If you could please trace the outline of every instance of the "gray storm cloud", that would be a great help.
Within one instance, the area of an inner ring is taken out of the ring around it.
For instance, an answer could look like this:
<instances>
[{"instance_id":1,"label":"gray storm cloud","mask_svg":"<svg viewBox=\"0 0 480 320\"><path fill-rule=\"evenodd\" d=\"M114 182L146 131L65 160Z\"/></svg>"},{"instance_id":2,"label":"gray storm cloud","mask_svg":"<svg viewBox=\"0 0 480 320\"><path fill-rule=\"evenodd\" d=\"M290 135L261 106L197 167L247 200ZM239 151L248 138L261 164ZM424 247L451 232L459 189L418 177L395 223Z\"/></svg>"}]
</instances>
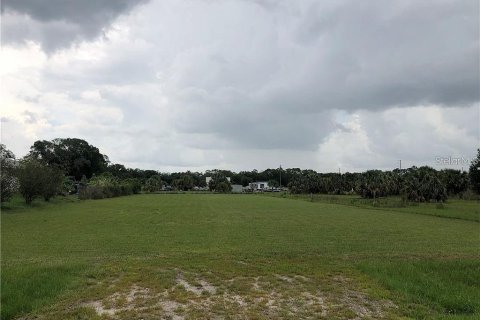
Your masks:
<instances>
[{"instance_id":1,"label":"gray storm cloud","mask_svg":"<svg viewBox=\"0 0 480 320\"><path fill-rule=\"evenodd\" d=\"M40 42L45 50L50 52L70 45L75 42L92 39L98 36L104 28L108 28L112 21L121 14L127 12L134 7L149 0L88 0L84 1L68 0L49 0L45 1L29 0L3 0L1 4L2 20L2 42L7 43L19 43L30 40Z\"/></svg>"},{"instance_id":2,"label":"gray storm cloud","mask_svg":"<svg viewBox=\"0 0 480 320\"><path fill-rule=\"evenodd\" d=\"M413 163L438 152L465 153L474 150L478 135L479 69L479 1L233 1L140 1L95 1L2 1L2 36L6 46L21 47L27 40L39 44L50 57L42 68L36 71L41 80L41 90L29 104L34 108L56 108L54 112L43 112L51 118L39 123L49 123L49 131L62 135L67 117L83 106L101 111L113 117L92 128L92 123L76 127L93 140L112 133L129 138L104 140L113 145L123 142L133 145L111 149L133 163L134 141L139 139L151 148L142 158L150 164L158 163L202 166L217 163L231 164L248 159L252 150L265 150L265 165L282 155L293 162L302 155L312 160L303 160L302 164L320 165L311 155L316 152L338 153L338 161L364 168L366 163L384 165L402 156L397 151L412 146L408 153ZM352 148L367 147L371 150L360 158L335 144L352 141ZM91 60L76 59L73 43L92 56ZM85 100L85 92L95 92L96 100ZM444 135L438 132L443 125L450 134ZM76 135L70 129L63 134ZM456 144L450 137L463 141Z\"/></svg>"}]
</instances>

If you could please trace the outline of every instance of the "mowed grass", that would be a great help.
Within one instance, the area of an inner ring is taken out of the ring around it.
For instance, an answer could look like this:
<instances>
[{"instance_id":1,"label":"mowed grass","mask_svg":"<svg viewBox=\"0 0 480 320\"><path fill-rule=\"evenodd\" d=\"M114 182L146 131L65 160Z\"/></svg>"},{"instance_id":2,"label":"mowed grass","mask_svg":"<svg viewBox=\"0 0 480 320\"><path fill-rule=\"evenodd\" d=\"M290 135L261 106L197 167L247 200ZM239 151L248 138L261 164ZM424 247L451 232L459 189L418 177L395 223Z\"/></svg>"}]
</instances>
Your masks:
<instances>
[{"instance_id":1,"label":"mowed grass","mask_svg":"<svg viewBox=\"0 0 480 320\"><path fill-rule=\"evenodd\" d=\"M478 261L470 260L427 260L425 261L365 261L361 263L360 268L380 281L385 286L410 299L412 303L421 307L417 311L417 316L425 317L429 314L429 310L422 310L421 306L428 306L436 309L439 313L438 317L447 318L452 318L458 315L462 317L477 314L480 297L479 291L480 285L480 266Z\"/></svg>"},{"instance_id":2,"label":"mowed grass","mask_svg":"<svg viewBox=\"0 0 480 320\"><path fill-rule=\"evenodd\" d=\"M422 203L404 202L401 197L386 197L374 199L366 199L356 195L335 195L317 194L309 195L303 194L297 195L293 195L281 193L264 193L263 196L284 197L294 199L335 204L354 206L362 208L376 209L409 213L429 215L455 219L469 220L473 221L480 222L480 201L476 200L472 200L450 199L444 203Z\"/></svg>"},{"instance_id":3,"label":"mowed grass","mask_svg":"<svg viewBox=\"0 0 480 320\"><path fill-rule=\"evenodd\" d=\"M51 303L57 295L66 290L72 283L83 268L80 266L73 266L66 264L60 264L51 266L30 264L2 268L2 274L1 309L2 319L6 318L10 318L16 314L28 313L30 311Z\"/></svg>"},{"instance_id":4,"label":"mowed grass","mask_svg":"<svg viewBox=\"0 0 480 320\"><path fill-rule=\"evenodd\" d=\"M436 318L440 317L473 318L480 316L479 260L480 230L478 222L458 219L447 219L425 214L412 214L384 209L372 209L325 203L252 195L186 194L172 195L156 194L87 201L56 201L51 204L38 204L31 208L16 206L2 212L2 320L31 313L49 312L50 318L66 318L58 311L77 301L87 301L90 295L101 295L100 291L91 289L93 285L110 281L120 274L131 280L154 287L153 278L168 284L174 276L169 274L175 270L217 275L221 278L267 276L278 274L300 275L318 280L318 284L328 286L328 276L341 274L353 279L372 296L391 299L399 307L395 314L416 318ZM48 311L48 306L56 303L57 307ZM92 315L84 310L84 319ZM339 318L350 316L339 312Z\"/></svg>"}]
</instances>

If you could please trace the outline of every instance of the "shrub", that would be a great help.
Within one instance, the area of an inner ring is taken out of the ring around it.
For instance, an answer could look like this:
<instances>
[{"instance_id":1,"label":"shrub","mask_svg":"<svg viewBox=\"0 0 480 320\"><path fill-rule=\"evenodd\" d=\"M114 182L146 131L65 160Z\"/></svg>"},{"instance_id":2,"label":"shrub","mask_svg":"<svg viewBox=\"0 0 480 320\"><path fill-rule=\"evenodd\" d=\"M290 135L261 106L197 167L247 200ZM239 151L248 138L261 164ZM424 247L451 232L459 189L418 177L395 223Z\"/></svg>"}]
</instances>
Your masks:
<instances>
[{"instance_id":1,"label":"shrub","mask_svg":"<svg viewBox=\"0 0 480 320\"><path fill-rule=\"evenodd\" d=\"M122 184L120 184L120 189L121 195L128 195L133 194L133 190L131 185L127 182L122 182Z\"/></svg>"},{"instance_id":2,"label":"shrub","mask_svg":"<svg viewBox=\"0 0 480 320\"><path fill-rule=\"evenodd\" d=\"M64 177L63 181L62 190L63 194L65 194L66 195L75 193L76 188L74 179L71 177Z\"/></svg>"},{"instance_id":3,"label":"shrub","mask_svg":"<svg viewBox=\"0 0 480 320\"><path fill-rule=\"evenodd\" d=\"M142 187L141 183L139 179L132 178L124 180L124 183L128 184L130 186L132 194L137 194L141 192L141 187Z\"/></svg>"},{"instance_id":4,"label":"shrub","mask_svg":"<svg viewBox=\"0 0 480 320\"><path fill-rule=\"evenodd\" d=\"M98 176L93 177L87 184L80 189L79 194L79 199L83 200L88 199L99 199L115 197L129 195L140 192L140 182L136 179L130 179L120 180L109 173L105 173Z\"/></svg>"},{"instance_id":5,"label":"shrub","mask_svg":"<svg viewBox=\"0 0 480 320\"><path fill-rule=\"evenodd\" d=\"M0 184L1 192L0 199L2 203L9 200L18 188L18 182L14 174L15 162L15 158L14 153L9 150L2 144L0 144L0 160L1 164L0 173Z\"/></svg>"},{"instance_id":6,"label":"shrub","mask_svg":"<svg viewBox=\"0 0 480 320\"><path fill-rule=\"evenodd\" d=\"M95 199L101 199L105 198L105 196L103 188L98 186L88 185L81 189L80 188L79 194L78 196L80 200Z\"/></svg>"},{"instance_id":7,"label":"shrub","mask_svg":"<svg viewBox=\"0 0 480 320\"><path fill-rule=\"evenodd\" d=\"M43 171L43 177L42 194L41 194L45 201L49 201L53 197L60 193L62 189L64 181L64 176L63 172L59 169L54 167L50 167L46 166Z\"/></svg>"},{"instance_id":8,"label":"shrub","mask_svg":"<svg viewBox=\"0 0 480 320\"><path fill-rule=\"evenodd\" d=\"M36 197L41 196L47 201L61 190L63 183L63 174L61 170L57 168L48 166L36 160L30 159L23 160L15 171L19 182L19 190L23 197L24 197L27 204L31 204Z\"/></svg>"},{"instance_id":9,"label":"shrub","mask_svg":"<svg viewBox=\"0 0 480 320\"><path fill-rule=\"evenodd\" d=\"M42 194L42 172L43 166L37 161L23 161L17 169L16 171L16 175L19 181L19 190L21 194L24 198L27 204L31 204L35 198Z\"/></svg>"},{"instance_id":10,"label":"shrub","mask_svg":"<svg viewBox=\"0 0 480 320\"><path fill-rule=\"evenodd\" d=\"M472 190L470 189L465 190L467 191L462 192L459 196L460 199L469 200L480 200L480 195L476 193Z\"/></svg>"},{"instance_id":11,"label":"shrub","mask_svg":"<svg viewBox=\"0 0 480 320\"><path fill-rule=\"evenodd\" d=\"M147 179L144 186L144 190L148 192L152 192L159 191L162 189L163 185L163 183L160 176L158 175L154 175Z\"/></svg>"},{"instance_id":12,"label":"shrub","mask_svg":"<svg viewBox=\"0 0 480 320\"><path fill-rule=\"evenodd\" d=\"M231 192L232 188L230 183L228 182L223 181L219 183L216 186L215 190L216 192L225 193Z\"/></svg>"}]
</instances>

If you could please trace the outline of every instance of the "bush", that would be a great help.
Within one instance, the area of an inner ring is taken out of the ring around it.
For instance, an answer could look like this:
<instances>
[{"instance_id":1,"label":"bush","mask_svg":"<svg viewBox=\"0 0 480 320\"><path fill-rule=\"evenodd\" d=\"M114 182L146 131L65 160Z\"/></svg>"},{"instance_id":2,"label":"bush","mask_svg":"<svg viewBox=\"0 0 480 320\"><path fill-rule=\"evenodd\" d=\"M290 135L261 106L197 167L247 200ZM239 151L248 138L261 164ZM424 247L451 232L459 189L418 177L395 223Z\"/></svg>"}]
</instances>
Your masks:
<instances>
[{"instance_id":1,"label":"bush","mask_svg":"<svg viewBox=\"0 0 480 320\"><path fill-rule=\"evenodd\" d=\"M139 179L131 178L129 179L124 180L124 183L128 184L130 186L132 194L139 194L141 191L142 186L140 181Z\"/></svg>"},{"instance_id":2,"label":"bush","mask_svg":"<svg viewBox=\"0 0 480 320\"><path fill-rule=\"evenodd\" d=\"M470 189L468 189L465 191L458 195L460 199L469 200L480 200L480 195L476 193L472 190Z\"/></svg>"},{"instance_id":3,"label":"bush","mask_svg":"<svg viewBox=\"0 0 480 320\"><path fill-rule=\"evenodd\" d=\"M64 174L60 169L46 166L43 170L43 181L42 190L41 194L45 201L49 201L53 197L59 193L60 193L63 187L64 183Z\"/></svg>"},{"instance_id":4,"label":"bush","mask_svg":"<svg viewBox=\"0 0 480 320\"><path fill-rule=\"evenodd\" d=\"M31 204L35 198L41 194L42 190L42 174L41 172L43 168L41 167L39 162L35 161L25 161L21 163L19 168L17 168L17 175L19 182L19 190L21 194L24 198L27 204Z\"/></svg>"},{"instance_id":5,"label":"bush","mask_svg":"<svg viewBox=\"0 0 480 320\"><path fill-rule=\"evenodd\" d=\"M63 183L63 174L60 169L48 166L36 160L27 159L20 162L19 166L15 170L19 185L19 191L24 198L27 204L31 204L36 197L41 196L47 201L61 190Z\"/></svg>"},{"instance_id":6,"label":"bush","mask_svg":"<svg viewBox=\"0 0 480 320\"><path fill-rule=\"evenodd\" d=\"M159 191L162 189L163 185L163 183L160 176L159 175L155 175L146 180L144 187L144 190L147 192L154 192Z\"/></svg>"},{"instance_id":7,"label":"bush","mask_svg":"<svg viewBox=\"0 0 480 320\"><path fill-rule=\"evenodd\" d=\"M230 183L228 181L226 182L225 181L218 183L216 186L215 191L221 193L226 193L231 192L232 188Z\"/></svg>"},{"instance_id":8,"label":"bush","mask_svg":"<svg viewBox=\"0 0 480 320\"><path fill-rule=\"evenodd\" d=\"M8 201L13 195L18 188L18 181L14 175L15 161L15 157L13 153L9 150L2 144L0 144L0 160L1 164L0 173L0 183L1 193L0 198L1 202Z\"/></svg>"},{"instance_id":9,"label":"bush","mask_svg":"<svg viewBox=\"0 0 480 320\"><path fill-rule=\"evenodd\" d=\"M135 193L139 193L141 187L140 182L136 179L130 179L120 180L109 173L104 173L104 174L94 177L87 183L87 185L82 187L79 192L79 199L83 200L90 199L100 199L107 198L130 195Z\"/></svg>"},{"instance_id":10,"label":"bush","mask_svg":"<svg viewBox=\"0 0 480 320\"><path fill-rule=\"evenodd\" d=\"M127 182L123 182L120 186L120 191L121 195L129 195L133 194L133 190L132 186L128 183Z\"/></svg>"},{"instance_id":11,"label":"bush","mask_svg":"<svg viewBox=\"0 0 480 320\"><path fill-rule=\"evenodd\" d=\"M79 191L79 195L78 195L80 200L95 199L101 199L105 198L105 194L103 188L98 186L87 185L87 186L83 188Z\"/></svg>"},{"instance_id":12,"label":"bush","mask_svg":"<svg viewBox=\"0 0 480 320\"><path fill-rule=\"evenodd\" d=\"M62 189L62 193L65 195L72 194L74 194L76 190L75 181L72 177L64 177Z\"/></svg>"}]
</instances>

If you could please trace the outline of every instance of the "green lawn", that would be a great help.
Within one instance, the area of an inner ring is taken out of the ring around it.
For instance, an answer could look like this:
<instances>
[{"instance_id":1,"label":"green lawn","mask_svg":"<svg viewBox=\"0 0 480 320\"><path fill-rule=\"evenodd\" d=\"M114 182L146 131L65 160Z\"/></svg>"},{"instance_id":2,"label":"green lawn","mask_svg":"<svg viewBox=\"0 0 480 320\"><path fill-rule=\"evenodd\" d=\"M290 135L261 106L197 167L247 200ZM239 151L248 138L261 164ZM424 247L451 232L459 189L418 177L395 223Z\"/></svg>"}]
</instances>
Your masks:
<instances>
[{"instance_id":1,"label":"green lawn","mask_svg":"<svg viewBox=\"0 0 480 320\"><path fill-rule=\"evenodd\" d=\"M16 202L2 212L2 280L2 320L26 315L48 319L90 319L94 318L155 319L160 317L210 318L215 315L229 319L239 312L252 319L273 318L297 319L304 317L332 319L367 318L476 318L480 316L480 284L478 278L480 267L480 225L477 221L431 216L431 207L397 208L363 208L332 203L300 201L287 198L249 195L183 194L153 194L89 201L57 200L50 204L38 203L29 209ZM460 201L456 205L469 214L471 210L478 213L478 202ZM447 207L439 210L452 213L456 210Z\"/></svg>"},{"instance_id":2,"label":"green lawn","mask_svg":"<svg viewBox=\"0 0 480 320\"><path fill-rule=\"evenodd\" d=\"M409 202L405 203L400 197L388 197L375 199L366 199L356 195L333 195L319 194L307 195L303 194L299 195L292 195L281 193L264 193L263 196L283 197L300 200L305 200L313 202L320 202L353 206L362 208L377 209L392 211L396 211L408 213L430 215L448 218L468 220L480 222L480 201L476 200L449 199L446 203L415 203Z\"/></svg>"}]
</instances>

